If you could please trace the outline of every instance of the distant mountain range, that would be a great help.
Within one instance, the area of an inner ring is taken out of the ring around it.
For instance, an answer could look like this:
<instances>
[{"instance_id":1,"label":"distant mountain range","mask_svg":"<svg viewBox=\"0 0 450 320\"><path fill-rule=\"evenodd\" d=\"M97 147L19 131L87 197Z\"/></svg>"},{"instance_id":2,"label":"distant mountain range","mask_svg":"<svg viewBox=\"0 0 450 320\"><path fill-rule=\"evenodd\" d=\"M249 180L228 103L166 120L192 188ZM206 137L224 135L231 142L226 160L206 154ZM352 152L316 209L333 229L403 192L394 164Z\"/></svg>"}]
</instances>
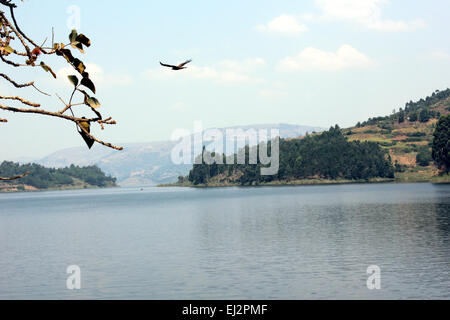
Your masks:
<instances>
[{"instance_id":1,"label":"distant mountain range","mask_svg":"<svg viewBox=\"0 0 450 320\"><path fill-rule=\"evenodd\" d=\"M124 150L119 152L97 145L92 150L88 150L83 147L71 148L58 151L42 159L33 161L44 166L58 168L70 166L71 164L83 166L96 165L100 167L104 172L117 178L118 183L123 186L141 186L175 182L180 175L184 176L188 174L193 165L187 164L177 165L172 162L171 155L172 149L179 143L172 141L164 141L162 142L138 143L124 144ZM264 125L254 125L224 128L218 129L224 132L228 129L241 129L245 131L252 129L278 129L280 133L280 138L293 138L303 136L307 133L320 132L325 128L295 125L281 124L266 124Z\"/></svg>"}]
</instances>

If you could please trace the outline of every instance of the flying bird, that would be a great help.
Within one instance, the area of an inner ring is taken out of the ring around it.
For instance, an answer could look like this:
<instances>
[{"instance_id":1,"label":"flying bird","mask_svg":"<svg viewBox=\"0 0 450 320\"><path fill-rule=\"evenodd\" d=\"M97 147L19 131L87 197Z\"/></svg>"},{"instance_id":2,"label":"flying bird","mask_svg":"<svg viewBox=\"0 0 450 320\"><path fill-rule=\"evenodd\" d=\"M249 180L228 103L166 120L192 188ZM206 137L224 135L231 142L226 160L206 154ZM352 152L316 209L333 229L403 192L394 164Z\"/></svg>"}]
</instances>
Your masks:
<instances>
[{"instance_id":1,"label":"flying bird","mask_svg":"<svg viewBox=\"0 0 450 320\"><path fill-rule=\"evenodd\" d=\"M161 66L168 67L168 68L172 68L172 70L180 70L185 69L188 67L184 67L191 62L192 62L192 60L188 60L182 63L177 66L173 65L164 64L160 62Z\"/></svg>"}]
</instances>

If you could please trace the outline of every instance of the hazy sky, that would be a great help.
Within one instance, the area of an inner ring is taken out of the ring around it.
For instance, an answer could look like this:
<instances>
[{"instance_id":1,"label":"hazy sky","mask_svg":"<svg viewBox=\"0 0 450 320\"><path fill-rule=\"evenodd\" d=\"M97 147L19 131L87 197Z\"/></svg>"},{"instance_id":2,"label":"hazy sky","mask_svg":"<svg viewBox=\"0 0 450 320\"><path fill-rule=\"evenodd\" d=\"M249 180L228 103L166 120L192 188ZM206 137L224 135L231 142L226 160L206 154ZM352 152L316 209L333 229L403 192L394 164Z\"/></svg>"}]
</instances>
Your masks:
<instances>
[{"instance_id":1,"label":"hazy sky","mask_svg":"<svg viewBox=\"0 0 450 320\"><path fill-rule=\"evenodd\" d=\"M389 114L395 108L403 107L405 102L423 97L438 89L450 87L450 43L447 38L450 27L450 2L446 0L358 0L196 1L128 1L126 6L116 1L73 1L25 0L17 10L17 17L22 24L22 29L39 42L51 36L51 28L55 27L55 41L66 42L70 31L67 25L76 10L67 10L74 5L80 9L80 31L90 37L93 44L82 57L97 85L97 97L102 103L102 112L118 121L118 125L94 132L101 138L115 143L169 140L173 131L178 128L192 129L194 121L201 120L206 128L262 123L286 123L328 127L337 123L342 127L351 126L370 117ZM59 149L82 145L83 141L71 123L43 117L7 113L0 110L0 116L9 120L9 124L0 124L0 160L24 157L39 158ZM1 63L1 70L19 80L36 80L38 85L50 93L59 93L66 98L70 93L66 68L61 58L44 61L58 71L58 81L38 68L19 72ZM62 106L55 96L50 99L37 95L31 90L13 91L4 80L0 78L0 94L20 94L47 104L46 109L59 110ZM194 60L189 70L175 73L160 67L158 62L179 63L190 57Z\"/></svg>"}]
</instances>

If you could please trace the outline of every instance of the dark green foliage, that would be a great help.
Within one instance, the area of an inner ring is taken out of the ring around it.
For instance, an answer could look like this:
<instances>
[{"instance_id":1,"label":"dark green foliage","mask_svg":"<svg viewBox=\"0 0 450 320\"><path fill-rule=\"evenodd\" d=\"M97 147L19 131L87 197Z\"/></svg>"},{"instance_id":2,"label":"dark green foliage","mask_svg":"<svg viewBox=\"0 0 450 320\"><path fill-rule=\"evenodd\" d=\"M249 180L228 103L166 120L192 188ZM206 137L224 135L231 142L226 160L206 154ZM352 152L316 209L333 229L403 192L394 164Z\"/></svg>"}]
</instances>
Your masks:
<instances>
[{"instance_id":1,"label":"dark green foliage","mask_svg":"<svg viewBox=\"0 0 450 320\"><path fill-rule=\"evenodd\" d=\"M404 123L405 121L405 113L404 111L400 111L399 113L399 117L398 122L400 123Z\"/></svg>"},{"instance_id":2,"label":"dark green foliage","mask_svg":"<svg viewBox=\"0 0 450 320\"><path fill-rule=\"evenodd\" d=\"M212 173L212 166L204 164L194 165L189 175L189 181L196 185L208 183L209 179L219 174L224 174L229 177L233 175L240 175L238 182L250 185L279 180L310 179L314 178L359 180L379 177L384 178L394 178L394 170L389 155L381 149L377 143L369 142L349 142L338 126L318 135L308 136L302 139L290 140L280 140L280 166L277 176L260 176L261 166L248 164L249 147L245 148L247 163L243 165L217 165Z\"/></svg>"},{"instance_id":3,"label":"dark green foliage","mask_svg":"<svg viewBox=\"0 0 450 320\"><path fill-rule=\"evenodd\" d=\"M186 177L182 176L179 176L178 179L177 183L180 184L184 184L186 181Z\"/></svg>"},{"instance_id":4,"label":"dark green foliage","mask_svg":"<svg viewBox=\"0 0 450 320\"><path fill-rule=\"evenodd\" d=\"M424 137L428 135L424 132L416 131L418 132L406 133L404 134L408 137Z\"/></svg>"},{"instance_id":5,"label":"dark green foliage","mask_svg":"<svg viewBox=\"0 0 450 320\"><path fill-rule=\"evenodd\" d=\"M431 117L430 114L429 110L427 109L422 109L420 112L419 116L420 122L425 123L429 121Z\"/></svg>"},{"instance_id":6,"label":"dark green foliage","mask_svg":"<svg viewBox=\"0 0 450 320\"><path fill-rule=\"evenodd\" d=\"M388 134L391 133L393 129L394 129L392 124L388 121L385 121L383 122L378 125L378 127L387 131L388 131Z\"/></svg>"},{"instance_id":7,"label":"dark green foliage","mask_svg":"<svg viewBox=\"0 0 450 320\"><path fill-rule=\"evenodd\" d=\"M421 109L428 109L433 105L440 101L450 97L450 89L447 89L443 91L436 90L432 95L420 100L416 102L412 102L412 101L406 104L406 110L409 112L418 111Z\"/></svg>"},{"instance_id":8,"label":"dark green foliage","mask_svg":"<svg viewBox=\"0 0 450 320\"><path fill-rule=\"evenodd\" d=\"M417 112L411 112L409 115L409 121L412 122L416 122L418 120L418 116Z\"/></svg>"},{"instance_id":9,"label":"dark green foliage","mask_svg":"<svg viewBox=\"0 0 450 320\"><path fill-rule=\"evenodd\" d=\"M450 148L450 115L446 115L448 116L441 117L436 127L434 134L434 138L432 148L432 156L437 166L442 169L447 173L450 171L450 156L449 152Z\"/></svg>"},{"instance_id":10,"label":"dark green foliage","mask_svg":"<svg viewBox=\"0 0 450 320\"><path fill-rule=\"evenodd\" d=\"M58 188L74 184L73 177L93 186L104 187L115 183L116 179L105 175L97 166L80 167L73 165L69 167L60 169L47 168L37 164L31 164L21 165L17 163L9 162L4 161L0 166L0 170L1 176L15 176L29 171L29 175L17 181L11 181L6 183L28 185L40 189Z\"/></svg>"},{"instance_id":11,"label":"dark green foliage","mask_svg":"<svg viewBox=\"0 0 450 320\"><path fill-rule=\"evenodd\" d=\"M363 127L373 125L375 125L382 121L389 120L390 117L388 116L384 117L381 117L369 118L368 121L363 122L361 125Z\"/></svg>"},{"instance_id":12,"label":"dark green foliage","mask_svg":"<svg viewBox=\"0 0 450 320\"><path fill-rule=\"evenodd\" d=\"M406 104L405 109L400 108L398 112L393 114L389 116L381 117L370 118L366 121L362 123L357 127L363 127L373 125L386 125L390 121L391 123L395 122L402 123L407 119L411 122L421 121L422 122L427 122L431 119L439 119L440 115L439 111L433 110L433 106L439 102L444 100L450 97L450 89L447 89L443 91L436 90L438 91L433 92L431 96L427 97L416 102L411 101ZM448 107L447 110L450 110Z\"/></svg>"},{"instance_id":13,"label":"dark green foliage","mask_svg":"<svg viewBox=\"0 0 450 320\"><path fill-rule=\"evenodd\" d=\"M430 162L432 161L432 157L431 150L427 147L422 147L416 157L417 164L420 166L424 167L429 166Z\"/></svg>"},{"instance_id":14,"label":"dark green foliage","mask_svg":"<svg viewBox=\"0 0 450 320\"><path fill-rule=\"evenodd\" d=\"M419 142L423 141L423 138L417 137L409 137L403 140L405 142L411 143L415 142Z\"/></svg>"},{"instance_id":15,"label":"dark green foliage","mask_svg":"<svg viewBox=\"0 0 450 320\"><path fill-rule=\"evenodd\" d=\"M401 173L406 171L407 167L408 166L400 164L396 159L394 167L395 168L395 172Z\"/></svg>"}]
</instances>

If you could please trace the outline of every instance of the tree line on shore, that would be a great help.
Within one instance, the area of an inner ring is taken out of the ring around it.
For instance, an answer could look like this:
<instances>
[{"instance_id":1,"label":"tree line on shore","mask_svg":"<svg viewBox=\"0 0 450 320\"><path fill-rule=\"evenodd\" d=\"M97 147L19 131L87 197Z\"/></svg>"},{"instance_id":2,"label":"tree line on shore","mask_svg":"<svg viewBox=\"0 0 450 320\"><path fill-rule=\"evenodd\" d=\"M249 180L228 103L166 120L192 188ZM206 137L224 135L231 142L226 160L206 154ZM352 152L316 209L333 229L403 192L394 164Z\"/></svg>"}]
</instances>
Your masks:
<instances>
[{"instance_id":1,"label":"tree line on shore","mask_svg":"<svg viewBox=\"0 0 450 320\"><path fill-rule=\"evenodd\" d=\"M208 151L204 148L203 153L195 164L187 177L180 177L179 182L189 181L192 185L206 185L214 180L219 183L231 183L245 185L256 185L276 181L284 181L310 179L349 180L367 180L375 178L384 178L391 179L395 177L395 169L388 151L382 148L379 143L371 142L349 141L337 125L322 133L311 135L296 139L280 139L279 150L279 169L276 175L265 176L261 175L261 166L259 156L259 149L261 145L255 146L258 157L257 165L249 163L251 148L247 145L243 150L245 157L245 164L237 164L238 155L227 156L221 155L223 161L220 163L206 164L204 158L214 159L217 155ZM439 118L433 137L432 153L419 151L417 159L419 165L428 165L432 160L443 174L448 174L450 170L450 114ZM267 150L271 153L271 143L270 140L267 144ZM227 161L230 157L233 161Z\"/></svg>"},{"instance_id":2,"label":"tree line on shore","mask_svg":"<svg viewBox=\"0 0 450 320\"><path fill-rule=\"evenodd\" d=\"M220 177L224 181L238 183L242 185L251 185L281 180L292 180L320 178L333 180L340 179L358 180L376 178L394 178L394 169L389 155L376 143L370 142L348 141L339 127L335 126L320 134L310 135L300 139L281 139L279 147L279 169L277 175L261 176L261 165L258 158L258 164L249 164L250 147L246 146L245 150L246 160L245 164L237 164L235 160L233 164L207 164L203 161L199 164L195 164L189 174L188 179L193 185L206 184L213 178ZM271 145L269 141L268 149L271 153ZM208 156L214 158L216 154L208 154ZM205 148L203 156L209 152ZM258 155L260 146L256 146ZM232 157L237 158L237 154Z\"/></svg>"},{"instance_id":3,"label":"tree line on shore","mask_svg":"<svg viewBox=\"0 0 450 320\"><path fill-rule=\"evenodd\" d=\"M56 188L73 185L75 183L74 178L92 186L101 187L115 185L116 179L105 174L101 169L96 166L91 166L81 167L73 165L69 167L56 169L54 168L47 168L38 164L21 164L5 161L0 164L0 171L3 175L10 176L14 176L28 172L28 175L17 181L6 181L5 184L17 185L18 184L31 186L40 189Z\"/></svg>"}]
</instances>

